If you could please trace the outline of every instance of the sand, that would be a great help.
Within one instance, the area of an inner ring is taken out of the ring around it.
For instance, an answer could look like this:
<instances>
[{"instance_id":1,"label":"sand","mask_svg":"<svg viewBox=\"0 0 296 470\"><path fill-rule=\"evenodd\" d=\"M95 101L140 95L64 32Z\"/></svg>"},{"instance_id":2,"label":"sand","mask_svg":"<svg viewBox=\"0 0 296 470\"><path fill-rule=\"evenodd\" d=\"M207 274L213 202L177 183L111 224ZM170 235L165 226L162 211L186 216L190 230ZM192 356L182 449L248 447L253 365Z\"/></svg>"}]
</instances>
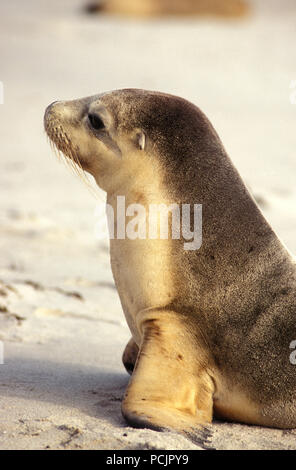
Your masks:
<instances>
[{"instance_id":1,"label":"sand","mask_svg":"<svg viewBox=\"0 0 296 470\"><path fill-rule=\"evenodd\" d=\"M120 403L129 378L121 363L121 354L130 336L121 308L109 265L108 241L95 238L96 206L105 199L101 191L96 199L81 181L53 156L43 129L44 108L53 100L77 98L116 88L133 87L161 90L180 95L196 103L207 114L219 133L232 159L260 204L263 212L292 253L296 252L295 127L296 105L292 104L290 83L295 79L295 22L296 6L294 1L253 1L253 14L244 20L236 21L198 19L137 21L105 16L89 16L82 13L80 1L11 0L0 5L0 76L4 89L4 103L0 105L0 139L1 143L0 202L0 339L4 344L4 364L0 366L0 449L296 449L296 431L286 431L220 422L209 425L195 443L176 434L133 429L127 426L120 414Z\"/></svg>"}]
</instances>

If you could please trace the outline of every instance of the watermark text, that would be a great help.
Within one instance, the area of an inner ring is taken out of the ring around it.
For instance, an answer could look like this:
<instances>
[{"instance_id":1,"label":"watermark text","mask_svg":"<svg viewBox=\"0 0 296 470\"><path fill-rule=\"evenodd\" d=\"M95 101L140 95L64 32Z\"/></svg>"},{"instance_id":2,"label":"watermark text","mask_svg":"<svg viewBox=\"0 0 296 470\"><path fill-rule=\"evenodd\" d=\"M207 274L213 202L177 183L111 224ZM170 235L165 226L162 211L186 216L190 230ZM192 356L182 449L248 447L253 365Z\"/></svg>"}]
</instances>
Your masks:
<instances>
[{"instance_id":1,"label":"watermark text","mask_svg":"<svg viewBox=\"0 0 296 470\"><path fill-rule=\"evenodd\" d=\"M107 238L120 240L127 239L134 240L138 239L142 240L147 239L154 240L158 239L167 240L167 239L178 240L183 239L184 250L197 250L201 247L202 241L202 204L182 204L172 203L168 205L163 203L159 204L150 204L146 207L138 203L133 203L126 206L125 196L117 196L117 200L115 206L108 204L98 204L95 211L96 222L95 229L95 236L100 239ZM108 216L106 221L105 213Z\"/></svg>"}]
</instances>

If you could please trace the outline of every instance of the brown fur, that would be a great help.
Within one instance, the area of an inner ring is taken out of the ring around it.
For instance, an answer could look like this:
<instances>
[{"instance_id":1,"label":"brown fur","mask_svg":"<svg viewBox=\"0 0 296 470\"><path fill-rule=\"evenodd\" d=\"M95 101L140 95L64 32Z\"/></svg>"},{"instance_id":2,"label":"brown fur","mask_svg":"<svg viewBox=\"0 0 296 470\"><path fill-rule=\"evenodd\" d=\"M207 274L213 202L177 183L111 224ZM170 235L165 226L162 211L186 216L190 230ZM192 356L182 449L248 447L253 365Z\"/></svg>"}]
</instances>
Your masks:
<instances>
[{"instance_id":1,"label":"brown fur","mask_svg":"<svg viewBox=\"0 0 296 470\"><path fill-rule=\"evenodd\" d=\"M199 16L210 15L226 17L240 17L245 15L249 11L248 4L243 0L139 0L105 0L98 3L94 2L89 4L87 7L88 12L92 13L97 11L112 14L117 14L126 16L137 17L174 16Z\"/></svg>"}]
</instances>

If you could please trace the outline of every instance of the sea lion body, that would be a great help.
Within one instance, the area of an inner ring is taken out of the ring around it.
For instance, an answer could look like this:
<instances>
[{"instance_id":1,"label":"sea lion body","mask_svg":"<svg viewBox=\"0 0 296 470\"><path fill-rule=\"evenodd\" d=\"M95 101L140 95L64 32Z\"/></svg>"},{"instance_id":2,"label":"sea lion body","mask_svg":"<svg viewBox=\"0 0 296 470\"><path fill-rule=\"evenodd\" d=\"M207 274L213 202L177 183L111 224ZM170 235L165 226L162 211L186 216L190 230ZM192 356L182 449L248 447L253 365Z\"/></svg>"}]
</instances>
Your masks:
<instances>
[{"instance_id":1,"label":"sea lion body","mask_svg":"<svg viewBox=\"0 0 296 470\"><path fill-rule=\"evenodd\" d=\"M183 99L163 93L126 89L68 102L58 102L48 107L45 116L45 128L50 138L60 150L94 176L99 186L107 192L107 202L116 216L118 196L124 196L126 205L140 204L148 210L151 204L202 204L202 246L197 250L185 250L182 239L110 239L111 266L123 309L133 337L124 353L123 360L132 376L122 404L122 412L128 422L135 426L157 429L170 428L189 433L201 424L211 422L213 415L240 422L284 428L296 427L296 368L290 361L290 344L296 337L296 264L264 218L233 165L212 125L197 107Z\"/></svg>"}]
</instances>

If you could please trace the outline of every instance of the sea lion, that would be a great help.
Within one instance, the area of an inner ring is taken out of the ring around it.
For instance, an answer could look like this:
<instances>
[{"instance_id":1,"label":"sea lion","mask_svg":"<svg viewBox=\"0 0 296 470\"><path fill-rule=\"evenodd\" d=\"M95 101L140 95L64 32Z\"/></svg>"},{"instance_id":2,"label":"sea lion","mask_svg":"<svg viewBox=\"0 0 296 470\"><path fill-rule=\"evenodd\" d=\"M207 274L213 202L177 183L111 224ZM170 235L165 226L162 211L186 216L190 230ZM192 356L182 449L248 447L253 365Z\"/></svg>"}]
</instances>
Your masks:
<instances>
[{"instance_id":1,"label":"sea lion","mask_svg":"<svg viewBox=\"0 0 296 470\"><path fill-rule=\"evenodd\" d=\"M92 175L100 187L107 192L107 202L117 213L116 196L125 196L126 204L139 203L145 207L155 203L202 204L203 212L202 227L203 235L201 247L197 250L185 251L182 239L110 239L111 266L122 305L132 336L123 357L127 369L132 375L122 403L122 414L132 426L156 429L172 429L187 433L212 420L213 415L228 420L281 428L296 427L296 368L290 361L290 343L296 339L296 263L265 219L228 156L214 128L199 108L184 99L164 93L133 89L123 89L77 100L55 102L46 109L44 121L47 134L58 149Z\"/></svg>"}]
</instances>

